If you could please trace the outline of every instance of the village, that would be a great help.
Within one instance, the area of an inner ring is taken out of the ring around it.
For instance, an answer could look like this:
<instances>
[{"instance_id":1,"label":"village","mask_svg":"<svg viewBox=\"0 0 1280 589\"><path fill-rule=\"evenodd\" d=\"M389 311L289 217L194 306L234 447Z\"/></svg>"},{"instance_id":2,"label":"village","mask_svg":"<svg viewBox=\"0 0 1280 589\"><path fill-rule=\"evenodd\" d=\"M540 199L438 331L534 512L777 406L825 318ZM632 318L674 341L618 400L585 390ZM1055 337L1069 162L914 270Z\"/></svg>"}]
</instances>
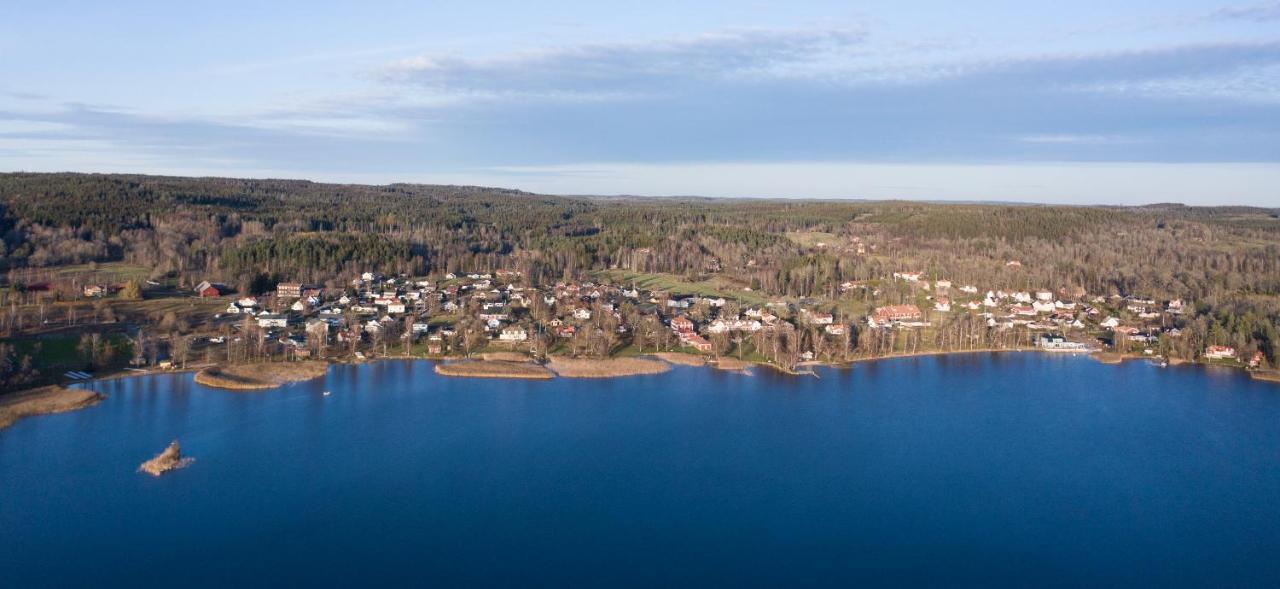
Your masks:
<instances>
[{"instance_id":1,"label":"village","mask_svg":"<svg viewBox=\"0 0 1280 589\"><path fill-rule=\"evenodd\" d=\"M992 332L1014 334L999 347L1039 349L1056 352L1114 352L1163 358L1161 343L1181 337L1177 322L1187 303L1178 299L1160 301L1134 296L1090 296L1085 292L987 290L942 279L929 280L922 272L896 271L890 279L910 286L916 302L870 305L863 316L842 315L830 300L776 298L758 306L747 306L729 296L699 296L588 281L528 286L518 271L500 270L493 272L416 277L365 272L339 291L295 282L278 283L274 292L258 296L237 296L221 285L207 281L194 288L196 297L227 299L227 307L210 316L209 344L230 344L249 334L257 339L259 357L290 359L385 356L463 357L481 351L506 350L544 359L551 354L604 357L618 353L675 350L710 356L734 355L790 369L808 362L841 362L868 355L897 355L905 351L941 350L929 343L909 350L885 349L870 353L858 340L894 332L926 333L940 323L967 316ZM1202 359L1258 365L1261 353L1243 358L1230 346L1211 345L1202 350ZM843 295L865 289L873 302L882 293L872 284L847 282L839 286Z\"/></svg>"}]
</instances>

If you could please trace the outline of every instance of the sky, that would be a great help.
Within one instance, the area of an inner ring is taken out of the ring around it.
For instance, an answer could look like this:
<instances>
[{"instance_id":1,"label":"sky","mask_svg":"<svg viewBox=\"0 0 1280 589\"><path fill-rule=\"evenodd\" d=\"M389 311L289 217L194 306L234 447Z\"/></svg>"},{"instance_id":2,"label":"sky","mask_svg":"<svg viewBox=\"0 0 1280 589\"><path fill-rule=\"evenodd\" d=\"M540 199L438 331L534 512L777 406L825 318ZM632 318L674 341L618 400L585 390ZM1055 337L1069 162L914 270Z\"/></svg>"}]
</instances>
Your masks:
<instances>
[{"instance_id":1,"label":"sky","mask_svg":"<svg viewBox=\"0 0 1280 589\"><path fill-rule=\"evenodd\" d=\"M411 182L500 186L546 193L1016 201L1085 204L1246 204L1280 207L1280 0L980 1L598 2L293 2L81 2L6 0L0 10L0 171L66 171L289 178L366 183Z\"/></svg>"}]
</instances>

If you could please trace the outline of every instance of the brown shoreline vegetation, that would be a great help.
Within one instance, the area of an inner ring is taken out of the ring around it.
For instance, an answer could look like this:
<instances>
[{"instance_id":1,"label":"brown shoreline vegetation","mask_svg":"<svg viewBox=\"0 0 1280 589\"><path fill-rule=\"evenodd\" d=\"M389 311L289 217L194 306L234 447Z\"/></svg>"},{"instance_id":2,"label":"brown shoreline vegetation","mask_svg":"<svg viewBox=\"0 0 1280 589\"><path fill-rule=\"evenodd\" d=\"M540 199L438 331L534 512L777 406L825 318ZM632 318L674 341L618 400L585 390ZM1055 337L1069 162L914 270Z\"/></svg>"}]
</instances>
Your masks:
<instances>
[{"instance_id":1,"label":"brown shoreline vegetation","mask_svg":"<svg viewBox=\"0 0 1280 589\"><path fill-rule=\"evenodd\" d=\"M698 355L681 352L657 352L652 355L671 364L690 366L702 366L708 364L705 357Z\"/></svg>"},{"instance_id":2,"label":"brown shoreline vegetation","mask_svg":"<svg viewBox=\"0 0 1280 589\"><path fill-rule=\"evenodd\" d=\"M197 372L194 379L197 384L229 390L260 390L276 388L284 384L309 380L323 376L327 372L328 363L324 361L307 361L303 362L284 362L249 364L207 368Z\"/></svg>"},{"instance_id":3,"label":"brown shoreline vegetation","mask_svg":"<svg viewBox=\"0 0 1280 589\"><path fill-rule=\"evenodd\" d=\"M1120 364L1131 357L1124 354L1113 352L1096 352L1090 355L1090 357L1104 364Z\"/></svg>"},{"instance_id":4,"label":"brown shoreline vegetation","mask_svg":"<svg viewBox=\"0 0 1280 589\"><path fill-rule=\"evenodd\" d=\"M533 360L527 355L519 352L503 351L498 352L488 352L481 354L481 358L486 361L524 362L530 362Z\"/></svg>"},{"instance_id":5,"label":"brown shoreline vegetation","mask_svg":"<svg viewBox=\"0 0 1280 589\"><path fill-rule=\"evenodd\" d=\"M633 357L596 359L575 359L559 357L552 357L547 366L559 376L569 378L603 378L664 373L671 369L671 365L665 362L650 359Z\"/></svg>"},{"instance_id":6,"label":"brown shoreline vegetation","mask_svg":"<svg viewBox=\"0 0 1280 589\"><path fill-rule=\"evenodd\" d=\"M545 380L553 378L554 374L542 366L528 362L514 362L498 360L463 360L436 364L434 370L437 374L448 376L478 378L505 378Z\"/></svg>"},{"instance_id":7,"label":"brown shoreline vegetation","mask_svg":"<svg viewBox=\"0 0 1280 589\"><path fill-rule=\"evenodd\" d=\"M1253 370L1249 372L1251 378L1255 380L1280 384L1280 370Z\"/></svg>"},{"instance_id":8,"label":"brown shoreline vegetation","mask_svg":"<svg viewBox=\"0 0 1280 589\"><path fill-rule=\"evenodd\" d=\"M736 372L746 374L750 374L750 369L755 363L735 358L723 357L709 364L720 370Z\"/></svg>"},{"instance_id":9,"label":"brown shoreline vegetation","mask_svg":"<svg viewBox=\"0 0 1280 589\"><path fill-rule=\"evenodd\" d=\"M81 409L94 405L103 399L103 395L87 389L70 389L53 385L0 397L0 430L25 417L66 412Z\"/></svg>"}]
</instances>

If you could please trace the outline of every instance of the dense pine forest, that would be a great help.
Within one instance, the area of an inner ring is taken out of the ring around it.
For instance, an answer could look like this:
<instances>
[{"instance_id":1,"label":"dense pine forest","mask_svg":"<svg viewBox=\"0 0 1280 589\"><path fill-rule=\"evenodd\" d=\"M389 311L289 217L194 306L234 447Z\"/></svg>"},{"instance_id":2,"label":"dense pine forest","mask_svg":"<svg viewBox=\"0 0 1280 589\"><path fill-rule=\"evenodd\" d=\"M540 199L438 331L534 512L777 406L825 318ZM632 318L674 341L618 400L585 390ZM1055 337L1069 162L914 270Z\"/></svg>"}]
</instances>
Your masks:
<instances>
[{"instance_id":1,"label":"dense pine forest","mask_svg":"<svg viewBox=\"0 0 1280 589\"><path fill-rule=\"evenodd\" d=\"M8 308L30 303L26 288L52 281L63 268L119 262L148 269L147 279L188 289L204 281L218 282L244 294L264 294L284 280L341 288L366 270L420 276L504 270L518 272L523 284L538 286L569 280L625 280L624 276L662 276L692 284L712 280L728 292L829 302L833 311L871 305L907 302L920 293L915 286L888 279L896 272L908 270L986 289L1049 289L1063 297L1111 296L1188 300L1191 312L1182 318L1195 343L1213 342L1262 351L1275 364L1280 307L1280 209L1162 205L1138 207L1088 207L900 202L655 198L561 197L482 187L393 184L384 186L326 184L303 181L111 175L0 173L0 263Z\"/></svg>"}]
</instances>

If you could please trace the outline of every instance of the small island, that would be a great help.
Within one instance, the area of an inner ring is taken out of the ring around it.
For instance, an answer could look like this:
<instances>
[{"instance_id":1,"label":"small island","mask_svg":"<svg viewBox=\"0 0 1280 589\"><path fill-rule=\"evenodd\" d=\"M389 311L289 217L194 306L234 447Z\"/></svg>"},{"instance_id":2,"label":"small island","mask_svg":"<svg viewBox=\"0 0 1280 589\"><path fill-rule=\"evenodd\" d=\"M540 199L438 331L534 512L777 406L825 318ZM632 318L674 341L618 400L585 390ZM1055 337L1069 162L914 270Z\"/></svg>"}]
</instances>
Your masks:
<instances>
[{"instance_id":1,"label":"small island","mask_svg":"<svg viewBox=\"0 0 1280 589\"><path fill-rule=\"evenodd\" d=\"M205 368L195 375L195 382L201 385L230 390L260 390L276 388L284 384L309 380L323 376L327 371L328 363L323 361L304 361L300 362L281 362L248 364Z\"/></svg>"},{"instance_id":2,"label":"small island","mask_svg":"<svg viewBox=\"0 0 1280 589\"><path fill-rule=\"evenodd\" d=\"M644 358L628 357L595 359L569 358L554 356L548 361L548 366L557 376L569 378L604 378L626 376L659 374L671 370L671 365L665 362Z\"/></svg>"},{"instance_id":3,"label":"small island","mask_svg":"<svg viewBox=\"0 0 1280 589\"><path fill-rule=\"evenodd\" d=\"M157 477L167 472L185 467L195 460L181 455L181 449L178 441L174 440L159 454L153 458L141 464L138 470Z\"/></svg>"},{"instance_id":4,"label":"small island","mask_svg":"<svg viewBox=\"0 0 1280 589\"><path fill-rule=\"evenodd\" d=\"M433 370L438 374L446 376L478 378L504 378L546 380L554 377L553 373L541 366L528 362L517 362L502 360L463 360L436 364Z\"/></svg>"}]
</instances>

